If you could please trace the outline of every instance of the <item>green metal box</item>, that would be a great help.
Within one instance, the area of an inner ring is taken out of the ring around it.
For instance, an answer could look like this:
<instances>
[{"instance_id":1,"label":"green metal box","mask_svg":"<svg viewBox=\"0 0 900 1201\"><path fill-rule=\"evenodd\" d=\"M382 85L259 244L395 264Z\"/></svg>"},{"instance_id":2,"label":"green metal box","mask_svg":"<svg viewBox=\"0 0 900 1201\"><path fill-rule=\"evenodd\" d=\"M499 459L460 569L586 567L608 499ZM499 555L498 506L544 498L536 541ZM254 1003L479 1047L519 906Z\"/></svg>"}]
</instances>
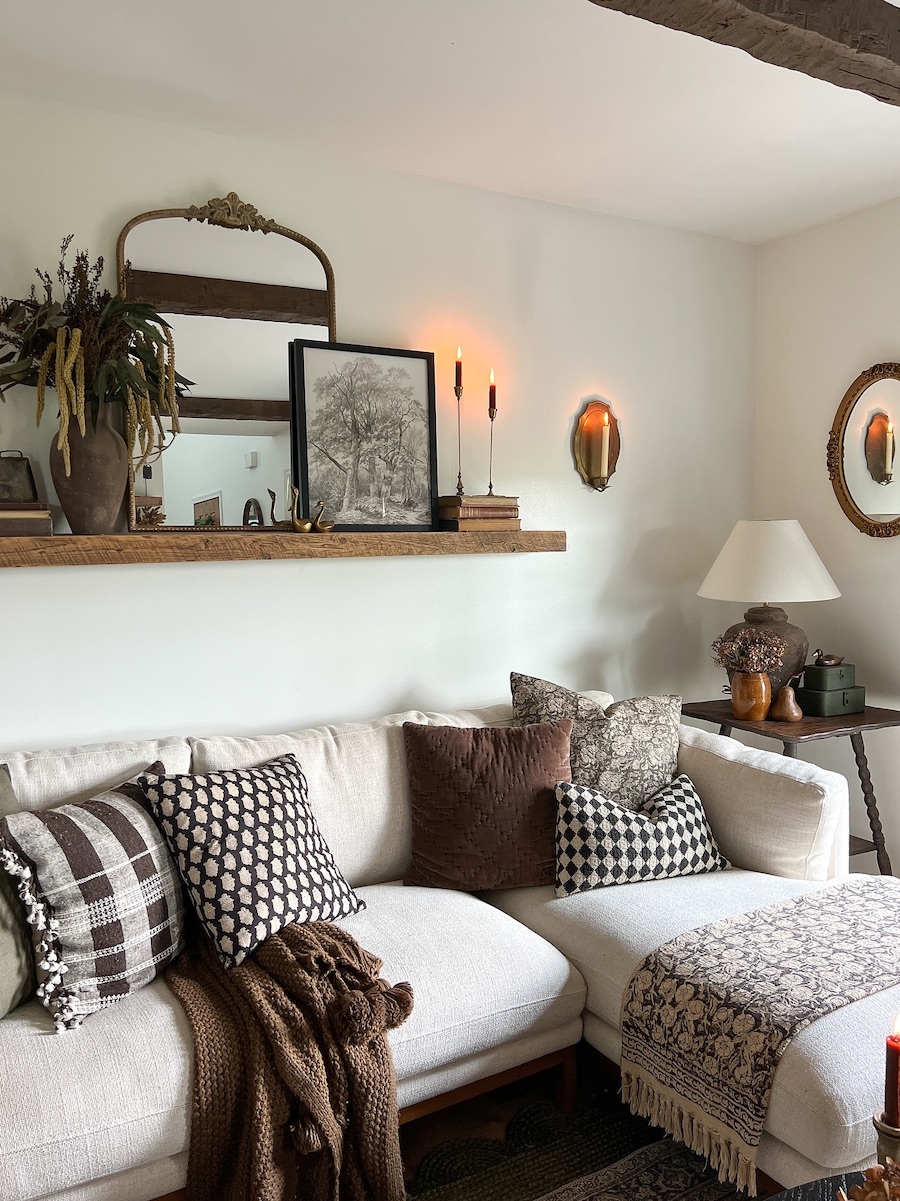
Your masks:
<instances>
[{"instance_id":1,"label":"green metal box","mask_svg":"<svg viewBox=\"0 0 900 1201\"><path fill-rule=\"evenodd\" d=\"M851 688L822 690L806 688L796 689L796 698L805 717L830 717L862 712L865 707L865 688L860 685Z\"/></svg>"},{"instance_id":2,"label":"green metal box","mask_svg":"<svg viewBox=\"0 0 900 1201\"><path fill-rule=\"evenodd\" d=\"M804 670L804 687L812 690L851 689L855 686L855 668L853 664L844 663L838 666L823 666L807 665Z\"/></svg>"}]
</instances>

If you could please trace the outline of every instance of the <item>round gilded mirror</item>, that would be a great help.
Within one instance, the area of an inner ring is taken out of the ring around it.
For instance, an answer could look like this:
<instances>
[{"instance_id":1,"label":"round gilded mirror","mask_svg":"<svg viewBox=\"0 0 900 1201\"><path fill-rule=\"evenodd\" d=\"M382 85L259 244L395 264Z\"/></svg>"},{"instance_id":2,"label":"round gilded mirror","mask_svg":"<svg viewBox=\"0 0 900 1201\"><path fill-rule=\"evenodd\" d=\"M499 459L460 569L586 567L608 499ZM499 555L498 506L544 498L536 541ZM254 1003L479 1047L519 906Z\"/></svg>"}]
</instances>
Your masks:
<instances>
[{"instance_id":1,"label":"round gilded mirror","mask_svg":"<svg viewBox=\"0 0 900 1201\"><path fill-rule=\"evenodd\" d=\"M894 473L895 431L900 432L900 363L881 363L865 371L853 382L841 401L830 433L827 454L828 471L837 499L846 515L858 529L872 537L892 537L900 534L900 465Z\"/></svg>"}]
</instances>

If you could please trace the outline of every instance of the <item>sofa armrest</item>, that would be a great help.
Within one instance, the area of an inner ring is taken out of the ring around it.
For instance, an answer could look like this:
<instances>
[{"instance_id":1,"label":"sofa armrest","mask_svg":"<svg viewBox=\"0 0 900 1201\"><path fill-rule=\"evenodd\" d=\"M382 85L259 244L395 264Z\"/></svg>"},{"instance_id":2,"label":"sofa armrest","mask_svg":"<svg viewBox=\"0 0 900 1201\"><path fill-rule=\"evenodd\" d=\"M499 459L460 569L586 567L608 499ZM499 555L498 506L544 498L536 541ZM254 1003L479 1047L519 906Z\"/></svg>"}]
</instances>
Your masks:
<instances>
[{"instance_id":1,"label":"sofa armrest","mask_svg":"<svg viewBox=\"0 0 900 1201\"><path fill-rule=\"evenodd\" d=\"M682 725L678 766L695 784L721 851L734 866L790 878L820 880L849 873L849 814L848 781L841 775L777 753L750 748L736 740Z\"/></svg>"}]
</instances>

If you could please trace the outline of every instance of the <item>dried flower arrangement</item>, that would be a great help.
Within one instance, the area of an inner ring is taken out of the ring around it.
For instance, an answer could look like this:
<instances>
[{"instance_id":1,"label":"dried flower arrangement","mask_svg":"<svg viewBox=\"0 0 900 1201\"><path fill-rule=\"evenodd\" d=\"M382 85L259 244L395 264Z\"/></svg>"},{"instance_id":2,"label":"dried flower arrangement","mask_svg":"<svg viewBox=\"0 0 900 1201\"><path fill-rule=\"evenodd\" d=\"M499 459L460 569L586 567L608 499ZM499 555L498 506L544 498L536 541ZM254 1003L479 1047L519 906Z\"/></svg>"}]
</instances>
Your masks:
<instances>
[{"instance_id":1,"label":"dried flower arrangement","mask_svg":"<svg viewBox=\"0 0 900 1201\"><path fill-rule=\"evenodd\" d=\"M129 453L139 452L139 466L167 442L162 417L170 417L173 434L178 432L178 399L190 382L176 372L171 328L150 304L124 300L99 285L105 263L101 255L92 265L86 251L76 251L74 265L69 268L65 259L74 235L68 235L62 242L56 278L62 287L62 301L53 299L54 281L49 273L36 269L43 295L33 285L29 296L20 300L0 298L0 399L5 400L5 392L17 384L37 387L36 422L42 420L47 386L55 388L59 402L59 430L57 446L63 457L66 475L70 475L69 428L73 420L84 436L87 408L90 404L92 425L96 426L100 403L118 402L123 406L130 440Z\"/></svg>"},{"instance_id":2,"label":"dried flower arrangement","mask_svg":"<svg viewBox=\"0 0 900 1201\"><path fill-rule=\"evenodd\" d=\"M787 648L783 638L756 627L744 626L716 638L710 646L715 664L732 672L767 673L782 667L784 654Z\"/></svg>"},{"instance_id":3,"label":"dried flower arrangement","mask_svg":"<svg viewBox=\"0 0 900 1201\"><path fill-rule=\"evenodd\" d=\"M853 1185L850 1189L850 1201L898 1201L900 1197L900 1165L888 1157L885 1165L877 1164L864 1171L864 1182L860 1185ZM846 1193L840 1188L837 1193L838 1201L848 1201Z\"/></svg>"}]
</instances>

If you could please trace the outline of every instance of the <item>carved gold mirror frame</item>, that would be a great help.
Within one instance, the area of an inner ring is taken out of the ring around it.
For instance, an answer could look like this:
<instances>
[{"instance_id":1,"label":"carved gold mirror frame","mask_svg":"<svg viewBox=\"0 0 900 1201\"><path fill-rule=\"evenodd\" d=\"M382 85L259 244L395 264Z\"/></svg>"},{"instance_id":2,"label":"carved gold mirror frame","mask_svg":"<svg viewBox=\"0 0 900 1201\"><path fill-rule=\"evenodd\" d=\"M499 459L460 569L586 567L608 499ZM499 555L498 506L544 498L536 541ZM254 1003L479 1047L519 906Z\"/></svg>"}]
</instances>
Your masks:
<instances>
[{"instance_id":1,"label":"carved gold mirror frame","mask_svg":"<svg viewBox=\"0 0 900 1201\"><path fill-rule=\"evenodd\" d=\"M116 263L120 294L126 298L148 301L160 313L293 323L327 328L329 341L336 341L336 313L334 271L326 254L315 242L298 232L266 218L232 191L223 197L210 199L205 205L151 210L133 217L121 230L116 244ZM324 270L324 288L269 284L208 275L188 275L138 269L129 264L126 244L130 232L144 223L174 219L205 224L239 232L280 236L310 251ZM179 416L225 420L252 421L290 420L290 402L265 399L223 399L212 396L198 396L189 391L179 404ZM275 526L220 526L146 525L137 520L135 480L132 469L129 480L128 503L128 529L144 532L184 532L193 530L204 533L250 528L267 531Z\"/></svg>"},{"instance_id":2,"label":"carved gold mirror frame","mask_svg":"<svg viewBox=\"0 0 900 1201\"><path fill-rule=\"evenodd\" d=\"M827 450L827 468L836 497L844 513L859 530L872 537L888 538L900 535L900 517L886 521L879 521L864 513L854 499L848 486L844 465L845 439L850 418L857 403L868 388L879 381L888 379L900 381L900 362L879 363L860 374L847 390L838 408L829 436Z\"/></svg>"}]
</instances>

